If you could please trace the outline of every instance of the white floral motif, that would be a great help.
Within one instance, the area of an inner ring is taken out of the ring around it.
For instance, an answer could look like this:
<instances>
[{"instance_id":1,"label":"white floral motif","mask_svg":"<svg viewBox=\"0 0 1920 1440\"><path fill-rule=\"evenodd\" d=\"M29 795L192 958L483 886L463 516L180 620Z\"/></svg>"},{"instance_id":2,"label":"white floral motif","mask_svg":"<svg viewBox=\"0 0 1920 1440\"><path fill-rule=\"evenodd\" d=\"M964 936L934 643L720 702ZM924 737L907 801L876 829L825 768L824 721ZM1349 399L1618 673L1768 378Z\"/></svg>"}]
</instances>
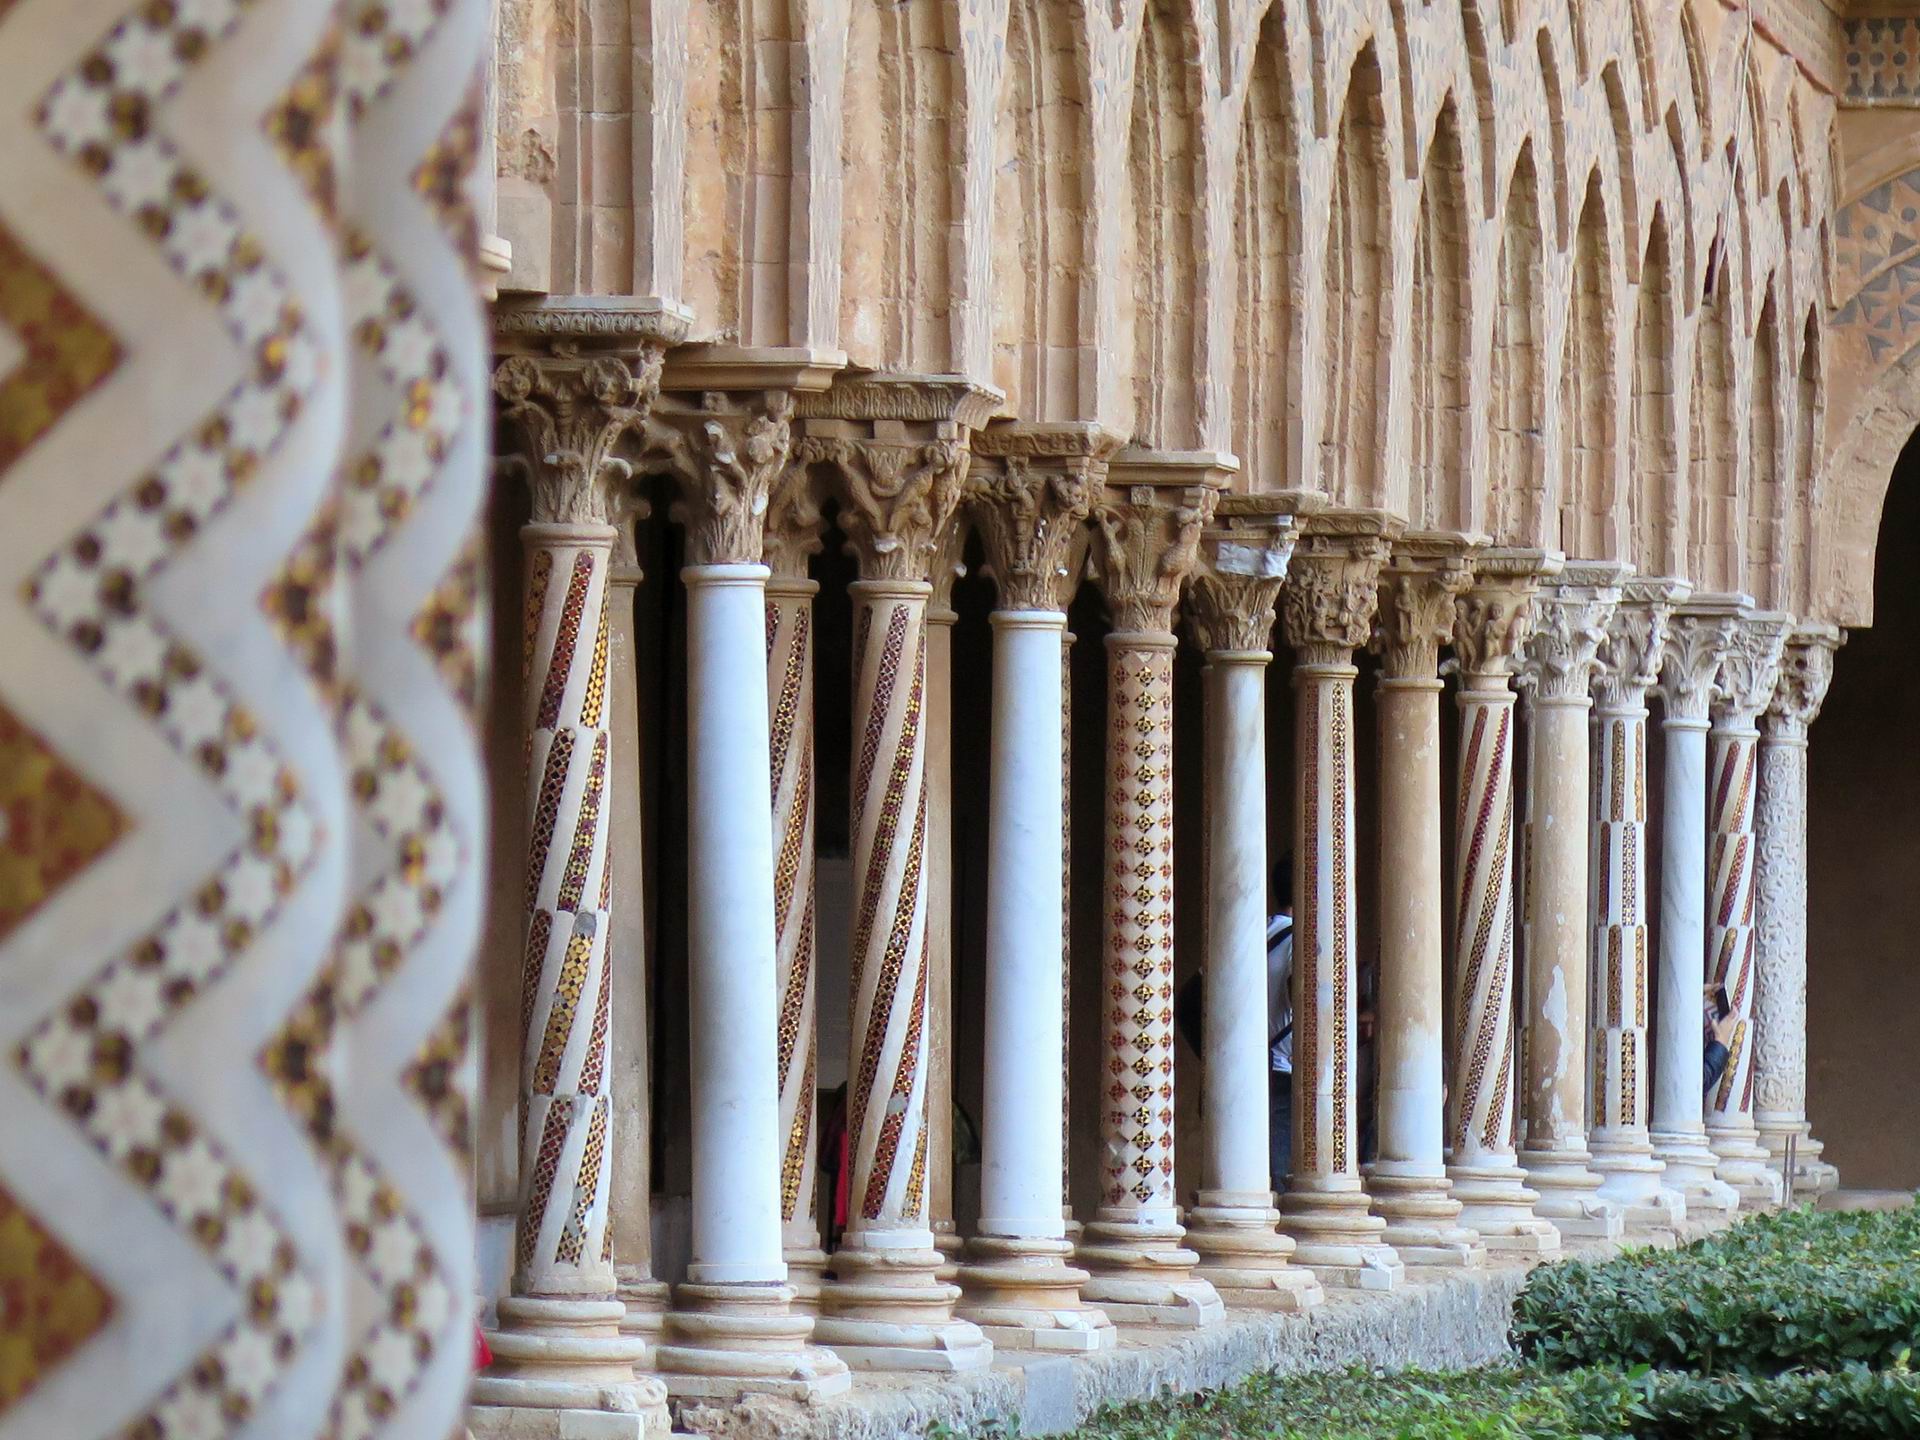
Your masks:
<instances>
[{"instance_id":1,"label":"white floral motif","mask_svg":"<svg viewBox=\"0 0 1920 1440\"><path fill-rule=\"evenodd\" d=\"M154 1148L167 1110L162 1101L142 1085L123 1083L97 1098L93 1122L106 1139L110 1153L119 1159L138 1148Z\"/></svg>"},{"instance_id":2,"label":"white floral motif","mask_svg":"<svg viewBox=\"0 0 1920 1440\"><path fill-rule=\"evenodd\" d=\"M186 1146L165 1155L156 1189L183 1219L189 1220L220 1210L227 1169L203 1139L195 1138Z\"/></svg>"}]
</instances>

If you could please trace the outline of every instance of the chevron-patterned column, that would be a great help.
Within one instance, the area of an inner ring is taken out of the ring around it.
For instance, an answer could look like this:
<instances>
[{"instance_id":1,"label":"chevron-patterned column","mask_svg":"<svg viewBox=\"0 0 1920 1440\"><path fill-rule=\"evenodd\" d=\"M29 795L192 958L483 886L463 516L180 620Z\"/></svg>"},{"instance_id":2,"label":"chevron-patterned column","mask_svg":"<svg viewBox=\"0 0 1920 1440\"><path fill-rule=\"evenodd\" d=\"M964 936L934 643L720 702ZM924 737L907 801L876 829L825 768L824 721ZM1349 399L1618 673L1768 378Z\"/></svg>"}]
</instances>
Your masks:
<instances>
[{"instance_id":1,"label":"chevron-patterned column","mask_svg":"<svg viewBox=\"0 0 1920 1440\"><path fill-rule=\"evenodd\" d=\"M1493 549L1476 556L1474 587L1457 600L1454 644L1459 663L1460 751L1456 808L1454 973L1456 1034L1450 1107L1452 1156L1448 1172L1463 1209L1461 1222L1479 1233L1487 1249L1546 1255L1560 1249L1559 1231L1534 1213L1538 1195L1526 1186L1514 1152L1516 1037L1514 957L1515 926L1513 752L1515 742L1513 672L1527 629L1536 585L1558 573L1561 559L1550 552Z\"/></svg>"},{"instance_id":2,"label":"chevron-patterned column","mask_svg":"<svg viewBox=\"0 0 1920 1440\"><path fill-rule=\"evenodd\" d=\"M1711 838L1708 875L1707 983L1726 988L1735 1019L1726 1068L1707 1097L1706 1126L1709 1144L1718 1158L1717 1177L1735 1189L1744 1208L1778 1204L1783 1196L1783 1177L1770 1167L1753 1118L1754 1066L1753 1018L1757 977L1755 915L1755 812L1758 788L1758 717L1772 699L1791 616L1746 610L1737 620L1723 657L1709 740L1708 773L1708 815Z\"/></svg>"}]
</instances>

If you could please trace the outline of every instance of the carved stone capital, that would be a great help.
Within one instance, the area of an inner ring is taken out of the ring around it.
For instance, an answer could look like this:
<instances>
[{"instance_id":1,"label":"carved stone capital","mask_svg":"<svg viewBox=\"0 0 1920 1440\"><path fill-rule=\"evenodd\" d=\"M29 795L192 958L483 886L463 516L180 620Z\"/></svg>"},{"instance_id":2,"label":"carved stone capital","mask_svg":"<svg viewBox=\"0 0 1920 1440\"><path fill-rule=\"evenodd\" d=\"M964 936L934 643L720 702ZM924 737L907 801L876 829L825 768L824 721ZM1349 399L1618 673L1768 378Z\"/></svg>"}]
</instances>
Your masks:
<instances>
[{"instance_id":1,"label":"carved stone capital","mask_svg":"<svg viewBox=\"0 0 1920 1440\"><path fill-rule=\"evenodd\" d=\"M1727 645L1744 596L1697 593L1675 609L1667 626L1657 689L1664 702L1668 720L1705 722L1714 699L1722 654Z\"/></svg>"},{"instance_id":2,"label":"carved stone capital","mask_svg":"<svg viewBox=\"0 0 1920 1440\"><path fill-rule=\"evenodd\" d=\"M1597 658L1592 690L1597 709L1639 712L1644 706L1646 693L1657 681L1669 623L1674 604L1685 598L1689 588L1684 581L1633 578L1624 583L1620 602L1608 619Z\"/></svg>"},{"instance_id":3,"label":"carved stone capital","mask_svg":"<svg viewBox=\"0 0 1920 1440\"><path fill-rule=\"evenodd\" d=\"M1096 576L1106 596L1114 632L1169 633L1183 583L1197 560L1200 535L1213 519L1226 471L1216 457L1128 450L1109 464L1109 485L1093 511Z\"/></svg>"},{"instance_id":4,"label":"carved stone capital","mask_svg":"<svg viewBox=\"0 0 1920 1440\"><path fill-rule=\"evenodd\" d=\"M1809 725L1818 716L1831 681L1837 652L1844 639L1835 626L1809 625L1796 628L1788 636L1779 666L1777 684L1764 713L1764 729L1772 739L1805 741Z\"/></svg>"},{"instance_id":5,"label":"carved stone capital","mask_svg":"<svg viewBox=\"0 0 1920 1440\"><path fill-rule=\"evenodd\" d=\"M510 354L497 364L492 381L501 416L515 428L520 438L535 523L612 525L616 511L614 488L630 478L632 466L613 452L626 433L642 427L658 393L663 345L648 343L633 357L603 352L582 353L568 342L558 342L550 354Z\"/></svg>"},{"instance_id":6,"label":"carved stone capital","mask_svg":"<svg viewBox=\"0 0 1920 1440\"><path fill-rule=\"evenodd\" d=\"M1518 676L1520 685L1530 692L1535 702L1575 702L1587 700L1608 624L1621 598L1621 587L1631 570L1625 566L1581 562L1568 564L1557 580L1542 587L1535 599L1531 623Z\"/></svg>"},{"instance_id":7,"label":"carved stone capital","mask_svg":"<svg viewBox=\"0 0 1920 1440\"><path fill-rule=\"evenodd\" d=\"M1281 609L1287 640L1305 664L1348 664L1353 652L1367 642L1375 612L1378 582L1398 527L1388 518L1375 512L1319 511L1306 517L1295 547Z\"/></svg>"},{"instance_id":8,"label":"carved stone capital","mask_svg":"<svg viewBox=\"0 0 1920 1440\"><path fill-rule=\"evenodd\" d=\"M1243 514L1202 534L1198 562L1187 583L1187 612L1197 642L1206 654L1231 653L1255 654L1267 652L1275 620L1275 607L1295 544L1295 525L1292 517L1275 509L1263 516Z\"/></svg>"},{"instance_id":9,"label":"carved stone capital","mask_svg":"<svg viewBox=\"0 0 1920 1440\"><path fill-rule=\"evenodd\" d=\"M793 398L785 389L744 396L709 390L680 403L677 396L661 402L648 429L650 448L664 450L680 490L671 515L685 527L687 564L759 564L763 558L765 527L774 487L790 465Z\"/></svg>"},{"instance_id":10,"label":"carved stone capital","mask_svg":"<svg viewBox=\"0 0 1920 1440\"><path fill-rule=\"evenodd\" d=\"M1456 600L1453 640L1458 666L1469 689L1504 689L1517 666L1529 632L1533 603L1541 583L1556 576L1564 563L1556 552L1528 549L1492 549L1476 556L1473 586Z\"/></svg>"},{"instance_id":11,"label":"carved stone capital","mask_svg":"<svg viewBox=\"0 0 1920 1440\"><path fill-rule=\"evenodd\" d=\"M972 528L963 505L956 513L944 531L932 559L929 576L933 588L929 601L929 620L934 623L954 624L958 617L952 608L952 595L955 582L967 573L964 557L966 542Z\"/></svg>"},{"instance_id":12,"label":"carved stone capital","mask_svg":"<svg viewBox=\"0 0 1920 1440\"><path fill-rule=\"evenodd\" d=\"M1091 426L995 425L975 435L966 508L982 538L987 571L997 584L999 609L1061 611L1071 599L1077 536L1097 497L1118 437Z\"/></svg>"},{"instance_id":13,"label":"carved stone capital","mask_svg":"<svg viewBox=\"0 0 1920 1440\"><path fill-rule=\"evenodd\" d=\"M1471 584L1473 572L1469 553L1473 543L1467 536L1409 535L1394 546L1392 557L1379 576L1377 611L1369 644L1380 660L1387 679L1432 681L1437 678L1439 651L1451 638L1456 600Z\"/></svg>"},{"instance_id":14,"label":"carved stone capital","mask_svg":"<svg viewBox=\"0 0 1920 1440\"><path fill-rule=\"evenodd\" d=\"M813 475L804 464L790 463L772 483L764 530L762 558L776 577L805 578L811 556L823 549L821 502Z\"/></svg>"},{"instance_id":15,"label":"carved stone capital","mask_svg":"<svg viewBox=\"0 0 1920 1440\"><path fill-rule=\"evenodd\" d=\"M1753 726L1772 698L1777 685L1783 648L1792 623L1792 616L1780 612L1746 611L1736 618L1723 652L1712 713L1715 724L1744 728Z\"/></svg>"}]
</instances>

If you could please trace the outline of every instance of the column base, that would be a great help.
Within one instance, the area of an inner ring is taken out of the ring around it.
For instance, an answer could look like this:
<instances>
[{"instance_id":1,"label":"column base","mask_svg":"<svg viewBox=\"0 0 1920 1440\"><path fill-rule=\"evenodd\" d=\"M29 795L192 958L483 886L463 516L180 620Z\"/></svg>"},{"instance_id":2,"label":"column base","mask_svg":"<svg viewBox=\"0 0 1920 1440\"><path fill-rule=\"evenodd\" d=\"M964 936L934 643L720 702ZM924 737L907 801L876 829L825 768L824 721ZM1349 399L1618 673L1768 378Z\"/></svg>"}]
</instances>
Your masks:
<instances>
[{"instance_id":1,"label":"column base","mask_svg":"<svg viewBox=\"0 0 1920 1440\"><path fill-rule=\"evenodd\" d=\"M1406 1265L1472 1269L1485 1263L1486 1251L1477 1233L1458 1223L1463 1206L1453 1196L1442 1166L1425 1167L1410 1162L1380 1161L1368 1169L1364 1180L1373 1213L1385 1223L1382 1238Z\"/></svg>"},{"instance_id":2,"label":"column base","mask_svg":"<svg viewBox=\"0 0 1920 1440\"><path fill-rule=\"evenodd\" d=\"M954 1318L953 1307L960 1294L958 1287L936 1278L943 1256L932 1247L884 1248L863 1245L853 1236L830 1258L813 1332L815 1343L831 1348L850 1368L864 1370L958 1373L983 1368L992 1361L992 1345L975 1324Z\"/></svg>"},{"instance_id":3,"label":"column base","mask_svg":"<svg viewBox=\"0 0 1920 1440\"><path fill-rule=\"evenodd\" d=\"M778 1283L683 1284L675 1288L675 1308L666 1317L663 1337L653 1357L669 1394L677 1398L732 1399L747 1393L771 1394L806 1401L846 1392L852 1384L848 1367L838 1356L807 1343L815 1323L813 1317L791 1311L792 1288Z\"/></svg>"},{"instance_id":4,"label":"column base","mask_svg":"<svg viewBox=\"0 0 1920 1440\"><path fill-rule=\"evenodd\" d=\"M937 1278L946 1283L959 1284L958 1273L966 1251L966 1243L957 1230L955 1222L951 1220L935 1221L932 1227L934 1248L940 1253L942 1260L936 1272Z\"/></svg>"},{"instance_id":5,"label":"column base","mask_svg":"<svg viewBox=\"0 0 1920 1440\"><path fill-rule=\"evenodd\" d=\"M1225 1311L1221 1298L1210 1283L1193 1275L1200 1257L1182 1244L1186 1232L1176 1223L1154 1223L1109 1217L1106 1212L1086 1225L1075 1255L1090 1277L1080 1290L1083 1300L1097 1303L1113 1322L1176 1328L1200 1328L1223 1320Z\"/></svg>"},{"instance_id":6,"label":"column base","mask_svg":"<svg viewBox=\"0 0 1920 1440\"><path fill-rule=\"evenodd\" d=\"M1517 1158L1527 1185L1537 1193L1534 1215L1551 1222L1565 1240L1575 1239L1614 1242L1625 1237L1624 1210L1601 1193L1602 1178L1590 1166L1591 1157L1583 1148L1551 1151L1523 1150Z\"/></svg>"},{"instance_id":7,"label":"column base","mask_svg":"<svg viewBox=\"0 0 1920 1440\"><path fill-rule=\"evenodd\" d=\"M1629 1138L1613 1142L1590 1139L1593 1169L1600 1177L1600 1196L1620 1206L1628 1232L1677 1231L1685 1216L1685 1198L1681 1192L1667 1184L1666 1166L1654 1157L1650 1141L1643 1138Z\"/></svg>"},{"instance_id":8,"label":"column base","mask_svg":"<svg viewBox=\"0 0 1920 1440\"><path fill-rule=\"evenodd\" d=\"M978 1235L967 1244L968 1258L960 1267L962 1298L955 1312L959 1318L976 1323L997 1350L1029 1350L1062 1353L1090 1353L1114 1347L1118 1338L1111 1320L1101 1309L1081 1303L1081 1288L1089 1276L1066 1263L1074 1248L1065 1238Z\"/></svg>"},{"instance_id":9,"label":"column base","mask_svg":"<svg viewBox=\"0 0 1920 1440\"><path fill-rule=\"evenodd\" d=\"M791 1245L782 1251L788 1274L787 1284L794 1294L789 1309L798 1314L816 1315L829 1256L815 1244Z\"/></svg>"},{"instance_id":10,"label":"column base","mask_svg":"<svg viewBox=\"0 0 1920 1440\"><path fill-rule=\"evenodd\" d=\"M646 1354L645 1342L620 1331L627 1307L617 1299L512 1296L499 1301L499 1327L486 1335L494 1363L472 1382L471 1426L479 1440L631 1440L666 1435L670 1429L665 1386L656 1378L633 1373Z\"/></svg>"},{"instance_id":11,"label":"column base","mask_svg":"<svg viewBox=\"0 0 1920 1440\"><path fill-rule=\"evenodd\" d=\"M1683 1194L1690 1219L1730 1215L1739 1208L1739 1194L1717 1177L1718 1158L1707 1145L1705 1131L1656 1131L1651 1136L1654 1155L1664 1166L1667 1185Z\"/></svg>"},{"instance_id":12,"label":"column base","mask_svg":"<svg viewBox=\"0 0 1920 1440\"><path fill-rule=\"evenodd\" d=\"M1453 1164L1447 1170L1455 1196L1462 1204L1461 1223L1478 1232L1487 1251L1523 1255L1551 1255L1561 1251L1561 1236L1555 1225L1534 1213L1540 1196L1526 1186L1524 1174L1512 1158L1504 1157L1498 1161L1488 1159L1476 1164Z\"/></svg>"},{"instance_id":13,"label":"column base","mask_svg":"<svg viewBox=\"0 0 1920 1440\"><path fill-rule=\"evenodd\" d=\"M1385 1292L1396 1288L1406 1280L1403 1261L1384 1241L1385 1221L1370 1213L1368 1198L1355 1177L1327 1188L1314 1188L1315 1177L1295 1177L1294 1187L1280 1198L1280 1229L1295 1241L1295 1262L1311 1269L1324 1286Z\"/></svg>"},{"instance_id":14,"label":"column base","mask_svg":"<svg viewBox=\"0 0 1920 1440\"><path fill-rule=\"evenodd\" d=\"M1187 1215L1186 1245L1201 1257L1194 1274L1212 1284L1227 1308L1266 1311L1300 1311L1322 1302L1326 1295L1312 1271L1292 1262L1296 1246L1291 1238L1276 1231L1279 1213L1271 1204L1271 1192L1201 1191Z\"/></svg>"},{"instance_id":15,"label":"column base","mask_svg":"<svg viewBox=\"0 0 1920 1440\"><path fill-rule=\"evenodd\" d=\"M1749 1122L1718 1129L1709 1125L1706 1142L1718 1160L1715 1175L1737 1193L1742 1210L1752 1210L1777 1207L1784 1201L1784 1182L1779 1172L1771 1167L1769 1153L1759 1142L1757 1133Z\"/></svg>"},{"instance_id":16,"label":"column base","mask_svg":"<svg viewBox=\"0 0 1920 1440\"><path fill-rule=\"evenodd\" d=\"M661 1333L665 1315L670 1306L670 1292L667 1283L653 1278L638 1267L616 1266L616 1298L624 1305L626 1313L618 1325L622 1334L638 1339L646 1346L649 1356ZM650 1368L650 1358L640 1361L642 1368Z\"/></svg>"}]
</instances>

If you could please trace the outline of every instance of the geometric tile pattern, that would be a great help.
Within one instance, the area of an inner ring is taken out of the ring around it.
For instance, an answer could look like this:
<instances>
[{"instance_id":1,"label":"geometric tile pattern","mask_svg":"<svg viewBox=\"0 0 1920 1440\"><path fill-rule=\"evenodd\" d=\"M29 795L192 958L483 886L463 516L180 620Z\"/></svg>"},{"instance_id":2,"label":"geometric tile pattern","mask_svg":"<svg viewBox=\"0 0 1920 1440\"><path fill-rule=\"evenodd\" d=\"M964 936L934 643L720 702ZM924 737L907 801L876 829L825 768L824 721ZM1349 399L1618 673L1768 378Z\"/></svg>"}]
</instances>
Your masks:
<instances>
[{"instance_id":1,"label":"geometric tile pattern","mask_svg":"<svg viewBox=\"0 0 1920 1440\"><path fill-rule=\"evenodd\" d=\"M114 1306L108 1292L12 1194L0 1186L0 1415L4 1413L64 1359L100 1331L110 1317Z\"/></svg>"},{"instance_id":2,"label":"geometric tile pattern","mask_svg":"<svg viewBox=\"0 0 1920 1440\"><path fill-rule=\"evenodd\" d=\"M29 729L0 701L0 942L65 884L107 850L129 825L114 803L59 756L44 739Z\"/></svg>"}]
</instances>

